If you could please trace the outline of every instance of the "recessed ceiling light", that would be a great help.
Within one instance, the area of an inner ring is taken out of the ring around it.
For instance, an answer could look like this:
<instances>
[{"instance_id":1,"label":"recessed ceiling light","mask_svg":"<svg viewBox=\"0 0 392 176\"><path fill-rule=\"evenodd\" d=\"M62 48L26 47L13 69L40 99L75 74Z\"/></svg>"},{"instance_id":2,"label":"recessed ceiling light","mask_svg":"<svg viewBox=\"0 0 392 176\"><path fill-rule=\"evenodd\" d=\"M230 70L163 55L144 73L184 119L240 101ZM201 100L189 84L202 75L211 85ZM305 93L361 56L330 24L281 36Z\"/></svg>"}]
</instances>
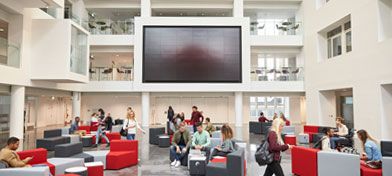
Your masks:
<instances>
[{"instance_id":1,"label":"recessed ceiling light","mask_svg":"<svg viewBox=\"0 0 392 176\"><path fill-rule=\"evenodd\" d=\"M116 57L119 57L119 54L116 54Z\"/></svg>"},{"instance_id":2,"label":"recessed ceiling light","mask_svg":"<svg viewBox=\"0 0 392 176\"><path fill-rule=\"evenodd\" d=\"M4 29L2 28L0 28L0 32L4 32Z\"/></svg>"}]
</instances>

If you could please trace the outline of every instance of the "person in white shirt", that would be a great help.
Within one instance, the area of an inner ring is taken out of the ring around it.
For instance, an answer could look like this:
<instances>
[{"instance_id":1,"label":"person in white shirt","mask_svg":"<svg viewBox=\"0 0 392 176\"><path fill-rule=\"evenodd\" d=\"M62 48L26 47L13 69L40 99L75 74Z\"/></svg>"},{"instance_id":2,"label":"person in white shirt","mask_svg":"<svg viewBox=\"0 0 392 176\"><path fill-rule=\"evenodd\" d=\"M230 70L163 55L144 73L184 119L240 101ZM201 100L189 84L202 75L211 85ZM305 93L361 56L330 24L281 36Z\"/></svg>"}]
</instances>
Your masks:
<instances>
[{"instance_id":1,"label":"person in white shirt","mask_svg":"<svg viewBox=\"0 0 392 176\"><path fill-rule=\"evenodd\" d=\"M135 140L136 135L136 131L139 130L145 133L145 132L139 125L136 120L134 110L133 112L132 108L128 107L127 112L127 118L124 122L123 124L123 128L125 131L126 129L128 133L127 136L127 140Z\"/></svg>"},{"instance_id":2,"label":"person in white shirt","mask_svg":"<svg viewBox=\"0 0 392 176\"><path fill-rule=\"evenodd\" d=\"M90 118L91 122L96 122L94 123L98 122L98 120L96 116L97 116L96 113L93 113L91 116L91 120Z\"/></svg>"},{"instance_id":3,"label":"person in white shirt","mask_svg":"<svg viewBox=\"0 0 392 176\"><path fill-rule=\"evenodd\" d=\"M344 119L341 117L337 117L336 119L336 123L338 130L338 131L334 133L334 137L331 137L330 144L331 142L331 147L332 149L336 149L336 143L339 139L344 138L344 136L348 135L349 131L346 125L344 125Z\"/></svg>"},{"instance_id":4,"label":"person in white shirt","mask_svg":"<svg viewBox=\"0 0 392 176\"><path fill-rule=\"evenodd\" d=\"M335 152L337 151L331 148L330 138L333 137L334 133L333 129L328 127L329 128L325 128L325 132L324 130L325 136L321 139L322 141L321 150L324 151Z\"/></svg>"}]
</instances>

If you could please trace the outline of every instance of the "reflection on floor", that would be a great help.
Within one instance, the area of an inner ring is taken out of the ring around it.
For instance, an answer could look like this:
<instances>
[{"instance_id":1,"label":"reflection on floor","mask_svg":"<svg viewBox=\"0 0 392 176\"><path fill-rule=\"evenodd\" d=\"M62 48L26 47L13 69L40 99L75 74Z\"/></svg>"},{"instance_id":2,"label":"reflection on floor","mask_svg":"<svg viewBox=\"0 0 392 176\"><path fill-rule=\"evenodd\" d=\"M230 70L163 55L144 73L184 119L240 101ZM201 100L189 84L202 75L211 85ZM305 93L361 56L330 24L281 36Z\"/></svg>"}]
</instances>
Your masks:
<instances>
[{"instance_id":1,"label":"reflection on floor","mask_svg":"<svg viewBox=\"0 0 392 176\"><path fill-rule=\"evenodd\" d=\"M105 176L171 176L176 175L180 176L189 175L187 168L181 166L177 168L170 166L169 155L169 148L158 148L160 147L148 144L148 133L146 134L137 134L137 138L139 141L139 157L140 161L138 165L120 170L110 171L105 171ZM248 143L246 151L247 167L247 175L251 176L262 175L267 167L261 167L255 162L254 153L264 136L261 135L249 134L247 125L242 127L235 127L235 138L241 140L245 141ZM42 138L44 130L50 129L46 128L44 129L38 129L34 131L30 131L26 132L24 143L25 149L35 148L35 137ZM289 150L283 154L281 162L285 175L291 175L291 155ZM85 150L103 150L107 149L105 144L95 148L85 148ZM49 152L48 155L53 157L53 152ZM57 127L49 127L52 129Z\"/></svg>"}]
</instances>

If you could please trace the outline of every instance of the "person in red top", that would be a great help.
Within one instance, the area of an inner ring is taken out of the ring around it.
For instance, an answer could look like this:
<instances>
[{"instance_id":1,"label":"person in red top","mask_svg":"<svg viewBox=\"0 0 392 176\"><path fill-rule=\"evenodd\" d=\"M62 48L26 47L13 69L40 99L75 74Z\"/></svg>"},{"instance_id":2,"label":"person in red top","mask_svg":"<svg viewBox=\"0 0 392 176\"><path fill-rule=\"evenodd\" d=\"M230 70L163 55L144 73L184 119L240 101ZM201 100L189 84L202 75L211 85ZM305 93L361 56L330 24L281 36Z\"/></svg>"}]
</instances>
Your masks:
<instances>
[{"instance_id":1,"label":"person in red top","mask_svg":"<svg viewBox=\"0 0 392 176\"><path fill-rule=\"evenodd\" d=\"M265 117L263 111L262 113L261 111L260 116L258 119L259 122L265 123L266 122L270 122L270 120L269 120Z\"/></svg>"},{"instance_id":2,"label":"person in red top","mask_svg":"<svg viewBox=\"0 0 392 176\"><path fill-rule=\"evenodd\" d=\"M198 107L197 106L193 106L192 109L191 121L193 124L193 128L195 133L197 131L196 124L200 122L202 123L204 120L204 118L202 114L200 114L202 113L198 111Z\"/></svg>"},{"instance_id":3,"label":"person in red top","mask_svg":"<svg viewBox=\"0 0 392 176\"><path fill-rule=\"evenodd\" d=\"M292 148L292 146L290 145L284 144L284 143L281 136L281 132L284 126L285 126L284 121L279 118L278 118L274 120L271 127L271 130L268 135L267 139L269 143L269 151L274 154L274 159L272 163L268 164L266 170L264 174L264 176L271 176L275 174L275 176L284 176L284 174L282 168L280 164L281 158L281 152Z\"/></svg>"}]
</instances>

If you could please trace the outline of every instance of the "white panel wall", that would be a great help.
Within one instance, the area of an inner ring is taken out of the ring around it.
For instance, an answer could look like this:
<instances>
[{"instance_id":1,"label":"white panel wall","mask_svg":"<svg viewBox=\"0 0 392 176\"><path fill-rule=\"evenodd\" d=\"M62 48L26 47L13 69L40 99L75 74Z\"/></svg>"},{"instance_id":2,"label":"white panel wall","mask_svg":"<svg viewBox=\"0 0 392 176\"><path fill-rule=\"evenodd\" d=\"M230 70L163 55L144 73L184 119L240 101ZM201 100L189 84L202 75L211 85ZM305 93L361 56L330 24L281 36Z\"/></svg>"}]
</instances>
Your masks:
<instances>
[{"instance_id":1,"label":"white panel wall","mask_svg":"<svg viewBox=\"0 0 392 176\"><path fill-rule=\"evenodd\" d=\"M382 105L381 109L382 109L382 118L381 122L382 136L381 136L383 140L392 140L392 129L390 126L391 123L392 125L392 85L383 85L381 89Z\"/></svg>"}]
</instances>

